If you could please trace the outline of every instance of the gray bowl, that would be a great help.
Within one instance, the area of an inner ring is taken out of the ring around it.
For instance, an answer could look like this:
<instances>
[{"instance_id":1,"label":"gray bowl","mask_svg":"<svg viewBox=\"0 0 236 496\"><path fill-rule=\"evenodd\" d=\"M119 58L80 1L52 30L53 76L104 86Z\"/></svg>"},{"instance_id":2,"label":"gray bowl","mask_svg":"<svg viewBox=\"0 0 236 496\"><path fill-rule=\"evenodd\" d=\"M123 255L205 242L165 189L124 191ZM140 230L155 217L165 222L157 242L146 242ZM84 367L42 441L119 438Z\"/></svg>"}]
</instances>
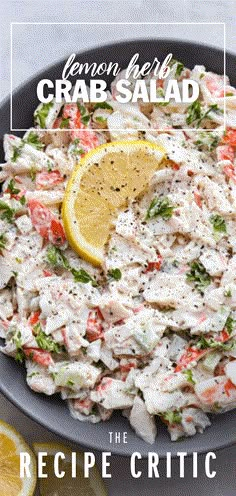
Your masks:
<instances>
[{"instance_id":1,"label":"gray bowl","mask_svg":"<svg viewBox=\"0 0 236 496\"><path fill-rule=\"evenodd\" d=\"M158 434L156 442L152 447L136 436L126 420L119 412L115 413L109 421L95 425L85 422L80 422L71 418L65 402L61 400L59 396L49 397L32 392L28 387L25 380L25 370L12 359L1 354L0 358L1 390L9 400L22 410L27 415L50 430L63 437L86 447L107 451L127 456L136 451L140 452L145 457L149 451L157 451L161 458L165 456L167 451L171 451L174 457L179 451L184 451L190 454L194 451L201 452L211 451L236 443L235 415L234 411L212 417L212 425L203 433L176 443L171 443L170 439L165 427L159 422L158 427ZM133 54L139 51L141 63L152 59L156 56L162 61L169 51L173 53L174 58L181 60L186 65L191 67L195 64L205 65L207 69L219 73L223 73L223 52L208 46L172 40L151 39L124 42L98 48L79 54L80 63L87 62L118 61L121 67L125 67ZM38 103L36 95L36 87L39 80L43 78L55 79L60 78L65 61L61 61L55 65L46 69L32 80L27 82L13 93L13 128L28 128L33 124L32 115ZM0 134L1 138L1 161L3 161L2 136L10 131L10 99L1 104ZM236 56L227 53L227 72L233 85L236 85ZM127 444L109 444L109 434L111 432L127 432ZM17 132L19 136L23 133Z\"/></svg>"}]
</instances>

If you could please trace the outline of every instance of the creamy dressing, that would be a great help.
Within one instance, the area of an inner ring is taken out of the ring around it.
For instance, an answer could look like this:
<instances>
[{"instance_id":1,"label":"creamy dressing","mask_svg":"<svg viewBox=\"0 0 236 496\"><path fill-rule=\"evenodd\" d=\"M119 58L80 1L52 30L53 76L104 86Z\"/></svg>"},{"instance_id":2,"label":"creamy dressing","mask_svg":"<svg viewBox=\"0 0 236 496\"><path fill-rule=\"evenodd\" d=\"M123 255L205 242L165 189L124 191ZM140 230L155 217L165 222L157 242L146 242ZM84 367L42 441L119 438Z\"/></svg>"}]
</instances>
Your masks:
<instances>
[{"instance_id":1,"label":"creamy dressing","mask_svg":"<svg viewBox=\"0 0 236 496\"><path fill-rule=\"evenodd\" d=\"M1 351L26 364L28 386L35 391L49 395L60 392L74 418L84 421L96 422L108 420L115 409L121 410L137 434L149 443L153 443L157 433L155 416L166 424L172 440L202 432L210 423L206 412L217 413L236 407L236 246L235 242L236 134L236 92L227 79L226 134L223 129L223 78L197 66L191 71L176 64L176 78L181 88L183 76L199 81L201 94L199 102L188 106L184 104L152 105L139 104L123 106L116 101L113 84L106 105L97 106L53 103L39 106L35 113L36 127L28 130L23 139L10 135L4 136L5 162L1 167L2 195L0 201L0 336L6 339ZM60 210L67 181L74 166L89 149L110 140L142 138L166 147L168 167L155 173L145 194L118 214L105 254L103 267L99 270L83 260L68 246L62 223Z\"/></svg>"}]
</instances>

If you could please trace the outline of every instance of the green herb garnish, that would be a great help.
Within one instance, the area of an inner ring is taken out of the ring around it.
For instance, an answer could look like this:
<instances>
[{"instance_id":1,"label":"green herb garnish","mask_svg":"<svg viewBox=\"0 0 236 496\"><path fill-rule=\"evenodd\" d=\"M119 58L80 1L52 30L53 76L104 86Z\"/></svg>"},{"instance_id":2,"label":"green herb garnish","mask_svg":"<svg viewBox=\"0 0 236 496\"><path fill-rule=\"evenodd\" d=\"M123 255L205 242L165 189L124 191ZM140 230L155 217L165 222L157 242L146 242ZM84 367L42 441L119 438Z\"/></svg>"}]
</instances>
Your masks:
<instances>
[{"instance_id":1,"label":"green herb garnish","mask_svg":"<svg viewBox=\"0 0 236 496\"><path fill-rule=\"evenodd\" d=\"M68 387L73 387L75 384L75 382L71 380L68 380L66 384L67 384Z\"/></svg>"},{"instance_id":2,"label":"green herb garnish","mask_svg":"<svg viewBox=\"0 0 236 496\"><path fill-rule=\"evenodd\" d=\"M98 285L96 281L83 269L76 269L70 266L70 265L67 259L61 250L53 245L51 245L47 250L46 255L46 259L53 267L58 268L63 268L71 272L74 278L75 282L89 283L90 282L93 284L91 285L95 287Z\"/></svg>"},{"instance_id":3,"label":"green herb garnish","mask_svg":"<svg viewBox=\"0 0 236 496\"><path fill-rule=\"evenodd\" d=\"M87 113L87 110L85 106L80 104L81 103L77 102L77 106L80 112L81 116L81 122L85 125L87 125L89 123L91 115Z\"/></svg>"},{"instance_id":4,"label":"green herb garnish","mask_svg":"<svg viewBox=\"0 0 236 496\"><path fill-rule=\"evenodd\" d=\"M116 269L110 269L108 272L108 276L111 278L115 279L117 281L121 279L122 278L122 274L119 268L114 268Z\"/></svg>"},{"instance_id":5,"label":"green herb garnish","mask_svg":"<svg viewBox=\"0 0 236 496\"><path fill-rule=\"evenodd\" d=\"M45 128L46 126L46 120L48 116L48 114L50 110L53 106L53 102L48 102L50 103L42 104L38 110L34 113L35 121L41 128Z\"/></svg>"},{"instance_id":6,"label":"green herb garnish","mask_svg":"<svg viewBox=\"0 0 236 496\"><path fill-rule=\"evenodd\" d=\"M77 137L72 143L70 147L70 153L76 156L79 155L79 156L84 154L85 153L84 149L78 147L78 146L80 142L80 141Z\"/></svg>"},{"instance_id":7,"label":"green herb garnish","mask_svg":"<svg viewBox=\"0 0 236 496\"><path fill-rule=\"evenodd\" d=\"M28 374L28 378L32 378L36 376L40 375L39 372L32 372L29 376Z\"/></svg>"},{"instance_id":8,"label":"green herb garnish","mask_svg":"<svg viewBox=\"0 0 236 496\"><path fill-rule=\"evenodd\" d=\"M62 120L60 124L60 128L62 129L64 128L68 128L69 126L69 124L70 118L62 118Z\"/></svg>"},{"instance_id":9,"label":"green herb garnish","mask_svg":"<svg viewBox=\"0 0 236 496\"><path fill-rule=\"evenodd\" d=\"M80 112L81 116L85 115L87 112L86 107L79 102L77 102L77 106Z\"/></svg>"},{"instance_id":10,"label":"green herb garnish","mask_svg":"<svg viewBox=\"0 0 236 496\"><path fill-rule=\"evenodd\" d=\"M52 339L51 336L46 335L43 331L39 322L33 328L33 333L35 337L35 339L39 347L40 348L46 351L51 352L59 353L63 351L61 346Z\"/></svg>"},{"instance_id":11,"label":"green herb garnish","mask_svg":"<svg viewBox=\"0 0 236 496\"><path fill-rule=\"evenodd\" d=\"M197 128L201 126L200 125L203 119L204 119L208 116L209 118L209 113L213 111L217 112L221 112L217 104L214 104L210 105L208 109L204 112L202 108L201 104L199 100L197 100L191 104L187 109L187 113L186 122L189 125L193 123L195 123Z\"/></svg>"},{"instance_id":12,"label":"green herb garnish","mask_svg":"<svg viewBox=\"0 0 236 496\"><path fill-rule=\"evenodd\" d=\"M163 414L160 416L171 425L178 423L178 424L181 423L182 419L182 417L181 413L177 411L173 411L169 410L170 411L167 411Z\"/></svg>"},{"instance_id":13,"label":"green herb garnish","mask_svg":"<svg viewBox=\"0 0 236 496\"><path fill-rule=\"evenodd\" d=\"M48 161L47 159L47 168L48 172L51 172L52 170L52 164L49 159Z\"/></svg>"},{"instance_id":14,"label":"green herb garnish","mask_svg":"<svg viewBox=\"0 0 236 496\"><path fill-rule=\"evenodd\" d=\"M34 182L36 178L36 175L37 171L36 167L32 166L29 171L29 176L32 182Z\"/></svg>"},{"instance_id":15,"label":"green herb garnish","mask_svg":"<svg viewBox=\"0 0 236 496\"><path fill-rule=\"evenodd\" d=\"M26 203L26 199L24 195L20 197L19 201L23 207Z\"/></svg>"},{"instance_id":16,"label":"green herb garnish","mask_svg":"<svg viewBox=\"0 0 236 496\"><path fill-rule=\"evenodd\" d=\"M1 200L0 201L0 213L1 211L0 217L2 220L6 220L10 223L13 223L14 218L15 214L15 209L11 208L8 204Z\"/></svg>"},{"instance_id":17,"label":"green herb garnish","mask_svg":"<svg viewBox=\"0 0 236 496\"><path fill-rule=\"evenodd\" d=\"M161 198L157 198L157 197L152 200L150 205L147 211L146 218L147 219L152 219L158 216L162 217L165 221L166 220L170 219L172 215L175 208L175 206L171 205L170 201L169 201L168 197Z\"/></svg>"},{"instance_id":18,"label":"green herb garnish","mask_svg":"<svg viewBox=\"0 0 236 496\"><path fill-rule=\"evenodd\" d=\"M189 264L191 270L188 272L186 274L187 281L194 282L195 284L195 288L201 293L203 293L205 288L211 283L211 278L210 276L203 265L200 261L194 261Z\"/></svg>"},{"instance_id":19,"label":"green herb garnish","mask_svg":"<svg viewBox=\"0 0 236 496\"><path fill-rule=\"evenodd\" d=\"M90 120L90 116L91 118L90 114L88 114L83 116L82 115L81 120L84 125L88 125L88 124Z\"/></svg>"},{"instance_id":20,"label":"green herb garnish","mask_svg":"<svg viewBox=\"0 0 236 496\"><path fill-rule=\"evenodd\" d=\"M199 100L197 100L191 104L187 109L187 113L186 122L189 126L192 123L201 119L202 113L202 109L201 104Z\"/></svg>"},{"instance_id":21,"label":"green herb garnish","mask_svg":"<svg viewBox=\"0 0 236 496\"><path fill-rule=\"evenodd\" d=\"M13 146L13 154L11 158L12 163L13 162L16 162L17 160L21 155L24 144L23 142L22 144L17 147L18 146Z\"/></svg>"},{"instance_id":22,"label":"green herb garnish","mask_svg":"<svg viewBox=\"0 0 236 496\"><path fill-rule=\"evenodd\" d=\"M170 67L172 67L176 64L177 64L176 68L175 73L176 76L180 76L184 68L184 64L181 62L175 59L172 59L170 62Z\"/></svg>"},{"instance_id":23,"label":"green herb garnish","mask_svg":"<svg viewBox=\"0 0 236 496\"><path fill-rule=\"evenodd\" d=\"M23 139L24 144L28 144L32 146L38 150L42 150L43 149L45 145L41 142L38 136L34 131L30 131L26 138Z\"/></svg>"},{"instance_id":24,"label":"green herb garnish","mask_svg":"<svg viewBox=\"0 0 236 496\"><path fill-rule=\"evenodd\" d=\"M79 270L72 268L69 269L74 277L75 282L81 282L86 284L87 283L91 282L94 287L98 286L97 282L83 269L79 269Z\"/></svg>"},{"instance_id":25,"label":"green herb garnish","mask_svg":"<svg viewBox=\"0 0 236 496\"><path fill-rule=\"evenodd\" d=\"M215 215L211 215L210 220L210 221L213 226L213 230L216 232L225 233L227 232L226 223L224 219L220 215L216 214Z\"/></svg>"},{"instance_id":26,"label":"green herb garnish","mask_svg":"<svg viewBox=\"0 0 236 496\"><path fill-rule=\"evenodd\" d=\"M5 249L7 241L7 239L4 233L0 235L0 251L4 249Z\"/></svg>"},{"instance_id":27,"label":"green herb garnish","mask_svg":"<svg viewBox=\"0 0 236 496\"><path fill-rule=\"evenodd\" d=\"M180 76L184 68L184 64L180 62L178 62L177 65L176 72L176 76Z\"/></svg>"},{"instance_id":28,"label":"green herb garnish","mask_svg":"<svg viewBox=\"0 0 236 496\"><path fill-rule=\"evenodd\" d=\"M224 293L224 296L227 297L232 297L232 293L230 289L228 291L227 289Z\"/></svg>"},{"instance_id":29,"label":"green herb garnish","mask_svg":"<svg viewBox=\"0 0 236 496\"><path fill-rule=\"evenodd\" d=\"M12 343L15 345L16 349L15 360L21 363L24 361L24 354L23 349L21 332L17 330L16 329L11 339Z\"/></svg>"},{"instance_id":30,"label":"green herb garnish","mask_svg":"<svg viewBox=\"0 0 236 496\"><path fill-rule=\"evenodd\" d=\"M188 382L194 385L196 384L196 382L193 378L193 374L191 369L185 369L182 373L185 375Z\"/></svg>"},{"instance_id":31,"label":"green herb garnish","mask_svg":"<svg viewBox=\"0 0 236 496\"><path fill-rule=\"evenodd\" d=\"M221 350L224 351L228 351L232 349L235 343L234 342L228 343L223 342L214 340L212 337L208 339L203 336L201 336L201 337L197 343L196 342L196 347L199 349L206 349L210 348L212 349L216 348Z\"/></svg>"},{"instance_id":32,"label":"green herb garnish","mask_svg":"<svg viewBox=\"0 0 236 496\"><path fill-rule=\"evenodd\" d=\"M11 161L14 162L19 158L22 152L23 148L25 144L28 144L32 146L38 150L40 150L44 148L44 144L40 141L38 136L35 132L31 131L30 131L27 137L21 140L21 144L18 147L14 146L13 147L13 154L11 158Z\"/></svg>"},{"instance_id":33,"label":"green herb garnish","mask_svg":"<svg viewBox=\"0 0 236 496\"><path fill-rule=\"evenodd\" d=\"M16 188L15 185L16 184L13 178L9 181L9 182L7 186L7 191L8 191L13 195L18 195L16 194L20 193L20 189Z\"/></svg>"},{"instance_id":34,"label":"green herb garnish","mask_svg":"<svg viewBox=\"0 0 236 496\"><path fill-rule=\"evenodd\" d=\"M209 151L211 152L212 151L218 146L220 139L220 137L212 132L206 131L199 132L198 137L198 138L194 143L200 151L201 150L205 148Z\"/></svg>"},{"instance_id":35,"label":"green herb garnish","mask_svg":"<svg viewBox=\"0 0 236 496\"><path fill-rule=\"evenodd\" d=\"M47 259L47 260L52 266L57 268L60 267L64 268L65 269L70 270L70 266L68 260L60 249L52 245L47 249L46 255Z\"/></svg>"},{"instance_id":36,"label":"green herb garnish","mask_svg":"<svg viewBox=\"0 0 236 496\"><path fill-rule=\"evenodd\" d=\"M107 119L101 116L97 116L96 119L97 122L106 123L107 121Z\"/></svg>"},{"instance_id":37,"label":"green herb garnish","mask_svg":"<svg viewBox=\"0 0 236 496\"><path fill-rule=\"evenodd\" d=\"M230 314L227 319L225 324L225 328L226 328L229 334L233 334L232 333L234 329L234 325L235 327L236 322Z\"/></svg>"},{"instance_id":38,"label":"green herb garnish","mask_svg":"<svg viewBox=\"0 0 236 496\"><path fill-rule=\"evenodd\" d=\"M94 106L94 110L99 109L113 110L112 106L110 105L106 102L99 102L101 103L96 103Z\"/></svg>"}]
</instances>

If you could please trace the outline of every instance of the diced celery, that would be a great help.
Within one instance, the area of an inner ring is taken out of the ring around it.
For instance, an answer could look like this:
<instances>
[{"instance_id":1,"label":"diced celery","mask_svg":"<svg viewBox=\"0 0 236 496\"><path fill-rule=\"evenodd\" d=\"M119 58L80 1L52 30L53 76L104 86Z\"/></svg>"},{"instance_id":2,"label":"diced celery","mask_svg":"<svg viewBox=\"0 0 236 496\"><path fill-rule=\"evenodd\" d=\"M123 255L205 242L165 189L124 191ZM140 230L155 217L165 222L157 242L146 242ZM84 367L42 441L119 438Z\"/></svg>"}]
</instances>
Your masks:
<instances>
[{"instance_id":1,"label":"diced celery","mask_svg":"<svg viewBox=\"0 0 236 496\"><path fill-rule=\"evenodd\" d=\"M207 355L202 362L202 366L207 370L213 373L220 360L222 356L222 354L216 351L214 351L208 354Z\"/></svg>"}]
</instances>

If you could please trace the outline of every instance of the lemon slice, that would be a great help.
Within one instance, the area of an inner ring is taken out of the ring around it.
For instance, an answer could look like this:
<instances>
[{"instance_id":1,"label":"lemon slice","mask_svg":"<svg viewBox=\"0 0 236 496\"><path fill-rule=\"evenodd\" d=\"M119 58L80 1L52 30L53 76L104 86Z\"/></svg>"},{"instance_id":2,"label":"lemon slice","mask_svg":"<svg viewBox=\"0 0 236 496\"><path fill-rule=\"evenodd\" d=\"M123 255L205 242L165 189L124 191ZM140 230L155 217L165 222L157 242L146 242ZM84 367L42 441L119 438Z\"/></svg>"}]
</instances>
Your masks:
<instances>
[{"instance_id":1,"label":"lemon slice","mask_svg":"<svg viewBox=\"0 0 236 496\"><path fill-rule=\"evenodd\" d=\"M22 437L13 427L1 420L0 423L0 496L32 496L36 485L36 463L34 455ZM31 477L22 479L20 477L20 452L26 452L30 454L31 460L31 464L30 469Z\"/></svg>"},{"instance_id":2,"label":"lemon slice","mask_svg":"<svg viewBox=\"0 0 236 496\"><path fill-rule=\"evenodd\" d=\"M102 265L104 253L104 247L107 241L112 227L112 223L117 215L119 209L124 208L128 201L134 199L144 192L154 172L160 168L166 151L161 147L147 141L138 141L117 141L102 145L92 150L82 158L81 162L74 169L66 189L62 210L62 217L67 238L73 249L85 259L95 265Z\"/></svg>"},{"instance_id":3,"label":"lemon slice","mask_svg":"<svg viewBox=\"0 0 236 496\"><path fill-rule=\"evenodd\" d=\"M108 496L103 482L96 466L90 469L90 473L89 478L84 478L83 468L84 466L82 453L76 451L76 459L77 463L76 468L76 478L71 477L72 468L71 467L71 455L72 451L65 445L57 443L36 443L33 445L36 455L39 452L46 452L48 457L43 460L47 462L43 472L48 474L48 478L43 478L39 480L40 492L40 496L76 496L80 495L87 496ZM57 478L54 473L54 457L57 452L61 452L65 455L65 459L59 461L59 470L65 472L64 478Z\"/></svg>"}]
</instances>

